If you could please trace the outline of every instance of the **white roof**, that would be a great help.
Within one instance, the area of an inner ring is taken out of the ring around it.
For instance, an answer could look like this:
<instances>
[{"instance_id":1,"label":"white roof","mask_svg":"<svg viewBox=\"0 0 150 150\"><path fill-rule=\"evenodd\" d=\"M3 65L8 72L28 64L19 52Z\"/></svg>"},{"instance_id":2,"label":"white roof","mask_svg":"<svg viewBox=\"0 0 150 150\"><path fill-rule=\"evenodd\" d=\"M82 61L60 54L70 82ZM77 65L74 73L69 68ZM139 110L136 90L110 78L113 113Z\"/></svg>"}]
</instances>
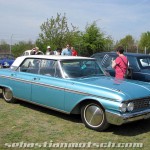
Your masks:
<instances>
[{"instance_id":1,"label":"white roof","mask_svg":"<svg viewBox=\"0 0 150 150\"><path fill-rule=\"evenodd\" d=\"M55 55L30 55L28 56L22 56L18 57L21 59L30 58L38 58L51 59L60 60L73 59L94 59L89 57L74 56L69 56Z\"/></svg>"},{"instance_id":2,"label":"white roof","mask_svg":"<svg viewBox=\"0 0 150 150\"><path fill-rule=\"evenodd\" d=\"M29 58L38 58L41 59L39 58L46 59L61 60L69 60L73 59L71 60L80 59L96 59L94 58L87 57L75 56L69 56L55 55L29 55L27 56L21 56L17 58L16 59L12 65L13 66L19 66L22 62L24 59Z\"/></svg>"}]
</instances>

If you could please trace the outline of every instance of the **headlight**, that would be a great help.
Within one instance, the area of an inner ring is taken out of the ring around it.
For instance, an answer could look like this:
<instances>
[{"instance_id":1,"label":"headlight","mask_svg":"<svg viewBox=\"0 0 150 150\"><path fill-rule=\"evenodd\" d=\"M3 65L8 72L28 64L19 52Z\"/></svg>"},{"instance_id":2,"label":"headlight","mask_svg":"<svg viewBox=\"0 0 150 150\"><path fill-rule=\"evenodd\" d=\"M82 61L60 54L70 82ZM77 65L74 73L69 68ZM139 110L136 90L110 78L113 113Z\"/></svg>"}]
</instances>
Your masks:
<instances>
[{"instance_id":1,"label":"headlight","mask_svg":"<svg viewBox=\"0 0 150 150\"><path fill-rule=\"evenodd\" d=\"M127 109L127 105L125 103L121 103L120 108L121 113L122 112L126 112Z\"/></svg>"},{"instance_id":2,"label":"headlight","mask_svg":"<svg viewBox=\"0 0 150 150\"><path fill-rule=\"evenodd\" d=\"M129 104L128 102L127 109L128 111L132 111L134 108L134 103L130 102Z\"/></svg>"}]
</instances>

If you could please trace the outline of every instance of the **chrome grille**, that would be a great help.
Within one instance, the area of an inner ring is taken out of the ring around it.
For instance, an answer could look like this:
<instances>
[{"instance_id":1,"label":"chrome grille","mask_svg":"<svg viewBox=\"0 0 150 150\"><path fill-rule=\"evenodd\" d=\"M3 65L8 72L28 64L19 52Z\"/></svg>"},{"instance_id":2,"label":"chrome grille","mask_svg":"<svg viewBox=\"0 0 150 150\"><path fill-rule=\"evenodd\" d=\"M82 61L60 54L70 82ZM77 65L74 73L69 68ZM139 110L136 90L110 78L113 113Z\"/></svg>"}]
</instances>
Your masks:
<instances>
[{"instance_id":1,"label":"chrome grille","mask_svg":"<svg viewBox=\"0 0 150 150\"><path fill-rule=\"evenodd\" d=\"M134 105L134 109L146 108L150 107L150 96L149 98L145 98L136 100L133 101Z\"/></svg>"}]
</instances>

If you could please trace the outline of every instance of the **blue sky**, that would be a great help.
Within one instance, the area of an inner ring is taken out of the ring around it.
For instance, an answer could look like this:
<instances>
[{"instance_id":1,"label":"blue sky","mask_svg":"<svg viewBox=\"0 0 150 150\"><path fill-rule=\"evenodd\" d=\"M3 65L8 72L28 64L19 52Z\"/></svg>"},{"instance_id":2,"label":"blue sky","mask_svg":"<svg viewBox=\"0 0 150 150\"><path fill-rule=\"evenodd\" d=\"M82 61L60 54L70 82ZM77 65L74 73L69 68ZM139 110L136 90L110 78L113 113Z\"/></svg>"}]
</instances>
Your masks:
<instances>
[{"instance_id":1,"label":"blue sky","mask_svg":"<svg viewBox=\"0 0 150 150\"><path fill-rule=\"evenodd\" d=\"M61 13L62 15L65 13L68 20L68 24L72 24L77 27L78 27L80 31L84 31L87 24L90 24L96 21L98 27L104 32L106 36L110 35L114 40L114 41L119 40L129 34L133 36L137 41L143 32L150 31L150 20L149 22L150 14L150 0L71 0L12 0L0 0L0 41L5 40L10 41L11 37L14 43L20 40L35 40L40 32L41 32L40 27L42 23L46 22L46 20L57 16L57 13Z\"/></svg>"}]
</instances>

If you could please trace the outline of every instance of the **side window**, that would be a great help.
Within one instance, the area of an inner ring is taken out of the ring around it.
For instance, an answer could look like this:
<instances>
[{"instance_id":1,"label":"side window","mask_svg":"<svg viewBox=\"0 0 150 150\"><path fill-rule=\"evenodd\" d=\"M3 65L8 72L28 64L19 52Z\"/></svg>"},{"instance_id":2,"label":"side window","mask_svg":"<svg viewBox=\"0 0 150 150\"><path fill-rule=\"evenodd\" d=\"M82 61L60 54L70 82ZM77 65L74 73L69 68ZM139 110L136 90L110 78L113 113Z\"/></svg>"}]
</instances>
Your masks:
<instances>
[{"instance_id":1,"label":"side window","mask_svg":"<svg viewBox=\"0 0 150 150\"><path fill-rule=\"evenodd\" d=\"M54 61L52 60L47 60L45 59L41 61L39 74L44 75L50 76L54 76L54 70L52 68Z\"/></svg>"},{"instance_id":2,"label":"side window","mask_svg":"<svg viewBox=\"0 0 150 150\"><path fill-rule=\"evenodd\" d=\"M140 60L139 58L140 64L141 62L142 67L146 67L150 66L150 62L149 59L145 58L141 58Z\"/></svg>"},{"instance_id":3,"label":"side window","mask_svg":"<svg viewBox=\"0 0 150 150\"><path fill-rule=\"evenodd\" d=\"M148 57L138 57L138 61L140 66L142 67L140 68L149 68L150 66L150 58Z\"/></svg>"},{"instance_id":4,"label":"side window","mask_svg":"<svg viewBox=\"0 0 150 150\"><path fill-rule=\"evenodd\" d=\"M60 69L58 64L58 60L57 62L56 60L52 67L54 71L54 77L60 77L58 78L62 77L61 74Z\"/></svg>"},{"instance_id":5,"label":"side window","mask_svg":"<svg viewBox=\"0 0 150 150\"><path fill-rule=\"evenodd\" d=\"M38 74L40 65L40 61L42 60L39 59L27 59L21 64L20 68L20 72L26 72L31 73Z\"/></svg>"},{"instance_id":6,"label":"side window","mask_svg":"<svg viewBox=\"0 0 150 150\"><path fill-rule=\"evenodd\" d=\"M19 68L20 70L18 71L23 72L37 74L45 75L47 76L58 77L62 77L61 74L61 72L57 61L53 60L45 59L26 59L21 65Z\"/></svg>"},{"instance_id":7,"label":"side window","mask_svg":"<svg viewBox=\"0 0 150 150\"><path fill-rule=\"evenodd\" d=\"M54 60L42 60L41 63L39 74L44 75L55 77L61 77L61 75L59 67L58 62Z\"/></svg>"},{"instance_id":8,"label":"side window","mask_svg":"<svg viewBox=\"0 0 150 150\"><path fill-rule=\"evenodd\" d=\"M131 56L127 56L129 63L128 63L130 68L131 68L135 71L139 70L140 68L137 58L138 57Z\"/></svg>"}]
</instances>

